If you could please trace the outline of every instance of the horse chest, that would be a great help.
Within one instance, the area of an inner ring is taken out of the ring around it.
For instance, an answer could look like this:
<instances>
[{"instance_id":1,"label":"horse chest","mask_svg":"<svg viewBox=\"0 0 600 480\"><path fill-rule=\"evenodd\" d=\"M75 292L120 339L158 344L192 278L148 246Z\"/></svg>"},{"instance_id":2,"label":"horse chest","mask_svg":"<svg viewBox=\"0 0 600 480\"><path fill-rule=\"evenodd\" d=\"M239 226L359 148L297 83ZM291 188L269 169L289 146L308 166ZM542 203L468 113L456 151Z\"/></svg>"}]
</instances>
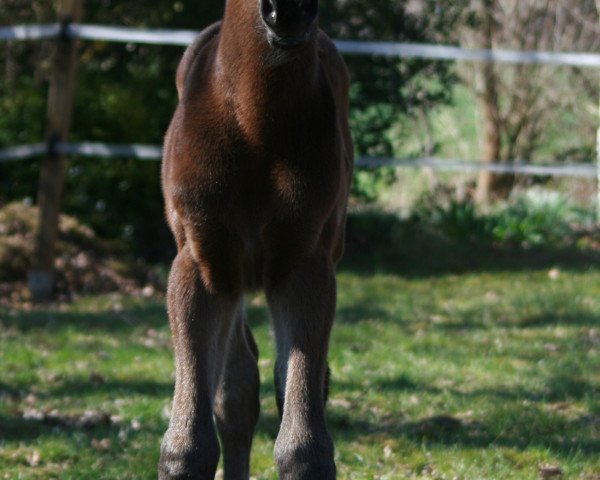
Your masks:
<instances>
[{"instance_id":1,"label":"horse chest","mask_svg":"<svg viewBox=\"0 0 600 480\"><path fill-rule=\"evenodd\" d=\"M233 166L229 172L223 172L223 178L220 184L228 186L219 193L220 199L219 203L224 206L223 212L226 220L231 219L233 224L238 225L251 223L250 228L258 228L275 219L292 219L296 217L310 217L314 215L311 211L311 206L318 198L320 189L317 181L292 163L279 159L238 159L245 164Z\"/></svg>"},{"instance_id":2,"label":"horse chest","mask_svg":"<svg viewBox=\"0 0 600 480\"><path fill-rule=\"evenodd\" d=\"M288 151L271 151L260 148L252 148L236 137L227 139L219 138L220 132L212 132L205 130L202 135L198 134L197 138L201 138L196 152L191 155L190 165L181 171L181 178L198 208L204 209L206 214L220 216L226 220L234 218L236 222L259 221L268 221L270 217L280 217L302 215L310 215L311 206L315 204L323 205L331 193L331 186L327 184L328 175L336 161L335 157L324 152L316 152L304 146L293 147Z\"/></svg>"}]
</instances>

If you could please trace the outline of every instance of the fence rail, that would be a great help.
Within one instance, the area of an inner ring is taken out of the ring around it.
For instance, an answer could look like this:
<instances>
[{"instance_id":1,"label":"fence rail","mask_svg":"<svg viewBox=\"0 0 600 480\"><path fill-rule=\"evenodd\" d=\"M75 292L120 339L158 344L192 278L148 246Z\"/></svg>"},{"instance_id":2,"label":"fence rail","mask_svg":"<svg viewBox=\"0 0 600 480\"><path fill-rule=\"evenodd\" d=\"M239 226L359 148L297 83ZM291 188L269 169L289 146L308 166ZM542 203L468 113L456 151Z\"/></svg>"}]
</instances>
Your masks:
<instances>
[{"instance_id":1,"label":"fence rail","mask_svg":"<svg viewBox=\"0 0 600 480\"><path fill-rule=\"evenodd\" d=\"M3 149L0 149L0 164L3 163L25 160L42 155L46 152L48 146L44 143L38 143L34 144L16 146Z\"/></svg>"},{"instance_id":2,"label":"fence rail","mask_svg":"<svg viewBox=\"0 0 600 480\"><path fill-rule=\"evenodd\" d=\"M373 168L385 167L404 168L429 168L440 171L451 171L474 172L487 171L495 173L541 176L596 178L597 170L594 164L563 164L559 165L541 164L534 164L517 161L509 163L481 163L473 161L469 162L464 160L433 157L420 157L403 159L379 157L358 157L355 162L356 167ZM58 143L53 146L55 153L99 158L131 158L154 161L162 159L162 147L157 145L131 144L114 144L98 142L83 142L79 143ZM36 157L45 153L47 149L46 144L32 144L4 149L0 149L0 163L4 162L24 160Z\"/></svg>"},{"instance_id":3,"label":"fence rail","mask_svg":"<svg viewBox=\"0 0 600 480\"><path fill-rule=\"evenodd\" d=\"M544 64L549 65L600 68L600 53L533 51L469 49L456 46L391 42L378 42L334 40L338 50L344 54L386 56L402 58L419 58L439 60L470 61L487 61L501 63L526 64ZM67 24L64 29L64 34L72 38L87 40L132 43L141 43L159 45L188 46L194 39L199 31L189 30L154 29L84 24ZM36 25L24 25L8 27L0 27L0 40L31 40L58 37L63 30L59 23Z\"/></svg>"},{"instance_id":4,"label":"fence rail","mask_svg":"<svg viewBox=\"0 0 600 480\"><path fill-rule=\"evenodd\" d=\"M523 51L468 49L455 46L385 42L369 42L337 40L335 45L344 54L387 56L402 58L421 58L442 60L479 61L524 64L541 64L576 67L600 67L600 54L594 53ZM82 24L55 24L49 24L0 27L0 40L35 40L60 37L61 33L71 38L86 40L163 45L185 46L191 43L199 32L191 30L150 29ZM471 172L486 171L509 174L563 176L595 177L599 174L594 164L566 165L541 165L522 162L492 163L481 163L456 159L426 157L411 159L385 158L358 158L355 164L360 167L375 168L382 166L422 168L426 167L438 170ZM147 145L120 145L95 142L60 143L55 146L57 153L93 157L127 157L145 160L156 160L161 158L161 146ZM43 143L13 147L0 150L0 163L27 159L41 155L48 149Z\"/></svg>"},{"instance_id":5,"label":"fence rail","mask_svg":"<svg viewBox=\"0 0 600 480\"><path fill-rule=\"evenodd\" d=\"M58 22L53 24L24 25L0 27L0 40L36 40L54 38L59 37L61 30L61 26Z\"/></svg>"}]
</instances>

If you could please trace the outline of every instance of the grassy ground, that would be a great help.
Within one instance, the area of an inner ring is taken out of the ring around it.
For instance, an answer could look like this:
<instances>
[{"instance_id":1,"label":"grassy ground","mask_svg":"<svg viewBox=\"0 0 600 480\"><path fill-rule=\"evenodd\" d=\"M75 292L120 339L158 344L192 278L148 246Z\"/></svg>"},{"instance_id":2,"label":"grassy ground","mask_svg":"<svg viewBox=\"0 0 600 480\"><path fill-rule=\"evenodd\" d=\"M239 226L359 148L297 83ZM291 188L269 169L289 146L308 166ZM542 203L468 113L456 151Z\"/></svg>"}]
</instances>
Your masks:
<instances>
[{"instance_id":1,"label":"grassy ground","mask_svg":"<svg viewBox=\"0 0 600 480\"><path fill-rule=\"evenodd\" d=\"M460 254L418 251L406 256L355 257L340 268L338 314L331 345L330 362L334 376L327 419L335 442L339 479L533 479L560 478L596 480L600 479L600 267L580 258L577 262L543 256L529 263L488 254L466 252ZM26 312L0 310L0 479L155 479L159 444L167 422L174 374L170 337L161 300L103 295L81 299L71 304ZM267 310L262 296L249 297L249 319L261 350L262 410L253 448L252 473L255 479L277 478L271 455L278 426L272 383L273 350Z\"/></svg>"}]
</instances>

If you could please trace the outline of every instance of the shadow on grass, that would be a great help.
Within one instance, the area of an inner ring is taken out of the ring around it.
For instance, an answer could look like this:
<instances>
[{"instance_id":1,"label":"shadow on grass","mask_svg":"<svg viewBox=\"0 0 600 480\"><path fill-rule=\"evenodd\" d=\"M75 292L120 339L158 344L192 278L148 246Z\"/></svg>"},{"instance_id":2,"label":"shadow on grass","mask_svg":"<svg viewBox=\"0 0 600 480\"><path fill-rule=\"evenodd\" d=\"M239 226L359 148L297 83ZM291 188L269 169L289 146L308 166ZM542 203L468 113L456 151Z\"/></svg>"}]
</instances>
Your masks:
<instances>
[{"instance_id":1,"label":"shadow on grass","mask_svg":"<svg viewBox=\"0 0 600 480\"><path fill-rule=\"evenodd\" d=\"M158 446L166 427L162 422L145 423L138 427L133 428L129 422L112 422L108 417L96 423L79 423L71 418L63 418L59 417L39 419L27 419L17 416L5 416L0 414L0 447L13 448L10 444L17 444L21 453L16 450L11 459L16 465L26 460L19 460L19 455L23 456L28 452L22 448L27 445L35 445L36 451L42 451L44 456L53 456L54 449L46 451L42 445L50 443L59 451L65 449L61 456L67 455L74 463L76 473L89 468L94 469L93 462L103 455L107 456L113 464L130 461L139 455L135 450L139 448L140 442L147 446L151 453L158 455ZM68 478L99 478L95 476L78 476ZM11 467L10 463L4 467Z\"/></svg>"},{"instance_id":2,"label":"shadow on grass","mask_svg":"<svg viewBox=\"0 0 600 480\"><path fill-rule=\"evenodd\" d=\"M586 455L600 454L600 438L597 433L600 426L600 418L576 409L572 414L562 416L561 411L569 405L563 402L576 402L591 398L600 398L600 389L580 378L575 379L557 374L547 380L544 391L527 390L520 388L481 388L466 392L453 388L443 389L423 384L403 375L395 379L375 379L369 387L371 391L386 392L392 395L407 392L418 395L442 395L458 398L463 397L469 402L486 400L498 406L479 418L468 416L466 420L442 413L416 420L408 420L403 416L383 415L379 421L372 420L361 408L360 402L350 404L344 408L330 406L328 413L328 424L335 439L350 443L358 438L373 437L374 441L381 442L381 437L397 438L401 437L420 445L425 442L453 447L487 448L493 445L519 449L525 449L533 446L551 450L555 453L567 457L577 452ZM334 382L336 392L364 390L364 386L350 383L342 384Z\"/></svg>"},{"instance_id":3,"label":"shadow on grass","mask_svg":"<svg viewBox=\"0 0 600 480\"><path fill-rule=\"evenodd\" d=\"M586 311L573 311L567 314L557 314L552 312L548 312L543 314L526 317L516 324L514 325L523 328L544 328L550 326L564 325L585 326L596 326L600 325L600 316L591 314Z\"/></svg>"},{"instance_id":4,"label":"shadow on grass","mask_svg":"<svg viewBox=\"0 0 600 480\"><path fill-rule=\"evenodd\" d=\"M332 381L333 393L340 394L369 390L389 395L414 394L418 396L431 395L441 395L465 399L466 403L481 405L481 400L494 406L479 418L474 417L460 418L442 413L414 420L408 419L404 416L382 415L380 420L374 420L359 400L342 406L334 404L328 406L328 426L335 441L349 444L356 441L367 442L372 436L372 442L381 443L383 437L394 439L403 438L418 445L425 443L453 447L462 447L484 449L494 446L522 450L533 447L546 449L566 458L574 454L593 455L600 453L600 438L597 434L600 423L600 417L575 409L568 415L561 414L564 408L569 408L567 402L577 403L590 398L600 398L600 388L567 370L554 373L546 380L544 389L538 391L517 387L476 388L472 390L462 390L458 388L441 388L425 384L403 374L395 378L379 378L372 380L367 388L359 383ZM262 411L256 432L275 440L279 429L279 417ZM263 386L262 394L272 394L272 389Z\"/></svg>"},{"instance_id":5,"label":"shadow on grass","mask_svg":"<svg viewBox=\"0 0 600 480\"><path fill-rule=\"evenodd\" d=\"M44 330L52 333L68 329L80 330L91 333L98 332L106 332L111 333L132 331L141 328L149 328L158 329L168 325L164 302L149 301L142 305L138 305L117 311L111 311L111 306L109 305L98 308L98 312L85 311L81 312L63 312L52 309L37 310L2 316L2 323L7 331L14 330L20 333L27 333L33 330Z\"/></svg>"},{"instance_id":6,"label":"shadow on grass","mask_svg":"<svg viewBox=\"0 0 600 480\"><path fill-rule=\"evenodd\" d=\"M358 438L373 437L374 441L381 442L381 437L386 436L390 438L404 438L419 445L425 443L442 445L452 447L487 448L491 446L499 446L523 450L532 446L550 450L556 454L568 457L576 452L586 455L594 455L600 453L600 438L584 430L589 429L589 418L583 416L573 420L552 421L551 426L541 427L549 421L544 413L530 408L527 412L512 412L513 425L505 427L505 418L487 418L482 421L470 420L466 421L447 415L438 415L411 421L389 418L379 422L355 418L337 411L328 413L328 421L331 433L336 441L350 442ZM503 415L508 416L512 413L504 411Z\"/></svg>"},{"instance_id":7,"label":"shadow on grass","mask_svg":"<svg viewBox=\"0 0 600 480\"><path fill-rule=\"evenodd\" d=\"M394 378L378 378L370 380L368 388L373 391L393 395L398 395L402 393L413 393L423 395L442 395L471 400L482 400L488 399L493 402L532 402L536 403L579 402L594 398L600 398L600 388L585 378L575 370L566 369L554 371L545 381L542 389L527 389L520 386L485 388L477 388L467 389L451 387L442 388L425 384L404 375ZM353 392L357 394L364 392L366 387L360 383L337 381L334 376L332 383L332 391L338 394Z\"/></svg>"},{"instance_id":8,"label":"shadow on grass","mask_svg":"<svg viewBox=\"0 0 600 480\"><path fill-rule=\"evenodd\" d=\"M335 441L349 443L361 439L380 443L382 437L403 438L418 445L425 443L452 447L487 448L497 446L519 449L539 447L566 457L575 453L590 455L600 453L600 438L593 432L600 419L581 413L575 418L563 417L548 409L546 402L581 400L587 396L600 393L593 385L580 379L556 376L547 380L547 389L541 392L529 391L519 388L486 388L464 391L452 388L442 389L423 384L405 375L394 378L381 378L373 380L368 388L391 395L409 392L419 395L442 394L474 400L486 399L499 406L480 418L463 419L443 414L408 421L404 416L383 415L381 419L374 420L360 408L360 403L345 408L330 406L328 410L328 424ZM73 443L81 442L82 435L92 438L116 437L127 425L112 422L108 413L93 416L53 415L45 414L36 419L26 418L16 411L14 415L0 415L0 442L31 442L43 436L62 437ZM173 386L167 383L110 381L101 386L93 386L86 382L70 380L48 392L53 397L99 394L113 398L122 396L127 398L138 395L170 398ZM262 412L255 432L275 440L279 429L279 417L267 412ZM158 438L164 433L166 422L157 415L154 421L142 425L142 431ZM334 380L334 388L338 393L365 389L363 385L338 382ZM273 395L272 383L263 380L261 395Z\"/></svg>"},{"instance_id":9,"label":"shadow on grass","mask_svg":"<svg viewBox=\"0 0 600 480\"><path fill-rule=\"evenodd\" d=\"M537 390L519 386L463 389L459 387L442 388L424 383L405 375L389 378L372 378L367 386L358 382L339 382L334 377L332 383L334 395L343 395L353 391L351 398L359 399L344 405L330 405L328 415L330 430L336 440L346 442L372 437L374 442L381 442L381 437L403 438L419 445L426 443L452 447L485 448L497 446L524 450L532 446L547 449L558 455L569 457L576 452L585 455L600 455L600 437L597 432L600 425L600 416L576 408L577 404L596 401L600 396L600 387L577 373L578 366L566 367L555 370L544 382L544 386ZM403 415L381 415L379 420L373 420L368 408L362 408L361 393L366 391L395 396L406 394L416 395L423 403L428 398L438 396L451 397L464 404L481 406L483 402L490 406L481 417L457 418L443 413L415 420L406 419Z\"/></svg>"},{"instance_id":10,"label":"shadow on grass","mask_svg":"<svg viewBox=\"0 0 600 480\"><path fill-rule=\"evenodd\" d=\"M592 265L600 266L600 252L582 251L574 246L558 248L544 247L526 249L520 248L501 247L465 239L452 239L430 230L426 226L415 220L402 220L397 215L378 212L368 211L351 213L348 218L346 252L340 265L340 270L369 275L377 273L401 275L411 277L426 277L438 275L474 272L517 271L546 269L556 267L571 270L588 270Z\"/></svg>"},{"instance_id":11,"label":"shadow on grass","mask_svg":"<svg viewBox=\"0 0 600 480\"><path fill-rule=\"evenodd\" d=\"M22 333L27 333L33 330L42 330L50 332L56 332L68 329L80 330L91 333L97 332L120 333L125 333L140 329L155 329L168 328L169 323L164 302L153 300L117 311L112 310L110 305L104 306L96 312L63 312L52 309L25 311L0 316L0 320L4 330ZM269 315L266 307L260 306L246 305L247 321L252 328L269 322Z\"/></svg>"},{"instance_id":12,"label":"shadow on grass","mask_svg":"<svg viewBox=\"0 0 600 480\"><path fill-rule=\"evenodd\" d=\"M56 435L72 437L74 442L81 433L85 433L93 435L102 434L108 434L112 431L117 434L121 426L112 424L111 426L110 418L98 424L76 425L75 421L71 424L65 419L59 417L53 418L29 419L18 416L6 416L0 415L0 424L2 428L0 431L0 441L11 442L30 442L42 436L54 436Z\"/></svg>"},{"instance_id":13,"label":"shadow on grass","mask_svg":"<svg viewBox=\"0 0 600 480\"><path fill-rule=\"evenodd\" d=\"M589 425L590 419L584 416L571 420L551 418L540 409L530 407L526 409L517 407L513 410L503 410L498 418L489 417L482 420L464 420L448 415L441 414L410 421L400 418L386 418L381 421L372 421L353 413L343 413L339 410L328 411L328 427L336 443L343 442L348 444L356 441L360 438L362 442L369 442L368 438L372 436L372 442L381 443L384 436L393 439L403 438L420 446L424 444L484 449L495 446L524 450L533 446L549 450L558 455L568 457L574 454L593 455L600 453L600 439L591 433ZM279 418L274 415L262 413L255 432L275 440L279 429ZM511 420L511 424L506 426L507 419Z\"/></svg>"},{"instance_id":14,"label":"shadow on grass","mask_svg":"<svg viewBox=\"0 0 600 480\"><path fill-rule=\"evenodd\" d=\"M338 307L336 314L336 322L344 324L355 324L370 320L377 319L377 321L392 321L395 323L402 323L402 319L399 319L380 306L380 298L375 298L371 301L366 301L363 299L359 302L350 306Z\"/></svg>"},{"instance_id":15,"label":"shadow on grass","mask_svg":"<svg viewBox=\"0 0 600 480\"><path fill-rule=\"evenodd\" d=\"M61 406L57 401L64 398L74 399L91 396L99 396L112 402L117 399L125 399L129 402L136 402L141 396L146 400L150 398L170 398L173 393L173 384L168 382L107 380L101 383L76 379L66 379L53 386L37 391L35 395L36 406L33 407L22 403L28 394L28 390L20 390L0 383L0 399L6 400L10 415L0 414L0 441L8 441L29 442L41 436L55 436L72 437L74 441L82 432L92 436L117 434L124 426L122 419L115 423L110 417L117 412L99 408L100 402L94 401L84 410ZM143 430L163 434L162 421L157 415L157 421L143 426ZM45 406L48 400L54 406L50 409Z\"/></svg>"},{"instance_id":16,"label":"shadow on grass","mask_svg":"<svg viewBox=\"0 0 600 480\"><path fill-rule=\"evenodd\" d=\"M543 329L549 327L564 326L597 327L600 323L600 316L583 309L572 309L567 313L557 314L555 310L549 310L533 315L515 319L507 318L505 314L500 310L492 316L494 320L485 317L482 313L484 307L467 309L456 312L445 321L440 321L426 324L431 331L435 330L453 332L453 331L486 330L493 328L518 329ZM369 300L361 299L356 303L337 308L336 323L343 325L353 325L374 320L385 323L391 323L405 328L411 334L414 323L397 313L380 307L381 299L378 295Z\"/></svg>"},{"instance_id":17,"label":"shadow on grass","mask_svg":"<svg viewBox=\"0 0 600 480\"><path fill-rule=\"evenodd\" d=\"M555 327L560 325L567 326L592 327L600 325L600 316L591 313L583 310L560 314L553 311L549 311L534 315L525 317L514 321L510 319L502 319L492 323L488 320L482 320L481 309L476 309L472 311L461 312L457 321L435 324L435 329L443 330L484 330L488 329L492 326L510 329L543 329L549 327Z\"/></svg>"},{"instance_id":18,"label":"shadow on grass","mask_svg":"<svg viewBox=\"0 0 600 480\"><path fill-rule=\"evenodd\" d=\"M120 381L111 379L99 381L92 378L91 380L68 379L49 389L45 394L51 397L59 398L65 396L73 397L99 396L103 396L107 398L129 398L137 396L160 398L168 398L173 394L174 386L173 382L162 382L131 380Z\"/></svg>"}]
</instances>

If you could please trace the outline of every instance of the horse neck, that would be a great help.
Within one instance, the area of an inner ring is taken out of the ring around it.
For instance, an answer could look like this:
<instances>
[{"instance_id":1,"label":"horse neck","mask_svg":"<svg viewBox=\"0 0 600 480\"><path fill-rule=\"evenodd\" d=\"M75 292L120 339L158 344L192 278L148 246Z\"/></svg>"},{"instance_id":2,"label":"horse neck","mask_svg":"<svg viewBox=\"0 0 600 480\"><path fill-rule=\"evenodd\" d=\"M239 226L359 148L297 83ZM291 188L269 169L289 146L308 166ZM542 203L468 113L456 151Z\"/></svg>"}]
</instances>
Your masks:
<instances>
[{"instance_id":1,"label":"horse neck","mask_svg":"<svg viewBox=\"0 0 600 480\"><path fill-rule=\"evenodd\" d=\"M306 105L315 94L317 82L317 49L315 40L298 51L292 53L279 51L270 46L263 31L257 6L259 1L228 0L221 30L215 71L218 85L225 90L224 95L233 106L238 122L247 135L256 137L263 130L272 128L273 124L278 124L301 106Z\"/></svg>"}]
</instances>

